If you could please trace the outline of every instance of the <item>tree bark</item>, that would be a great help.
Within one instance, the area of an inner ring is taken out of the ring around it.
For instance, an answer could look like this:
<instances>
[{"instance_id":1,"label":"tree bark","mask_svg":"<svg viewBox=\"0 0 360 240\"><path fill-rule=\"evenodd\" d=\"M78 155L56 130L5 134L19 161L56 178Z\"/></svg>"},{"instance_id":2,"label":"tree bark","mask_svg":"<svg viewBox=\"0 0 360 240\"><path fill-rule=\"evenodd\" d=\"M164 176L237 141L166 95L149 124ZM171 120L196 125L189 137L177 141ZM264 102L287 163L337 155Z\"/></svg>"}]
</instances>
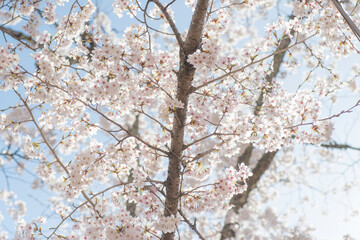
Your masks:
<instances>
[{"instance_id":1,"label":"tree bark","mask_svg":"<svg viewBox=\"0 0 360 240\"><path fill-rule=\"evenodd\" d=\"M277 151L273 152L269 152L264 154L258 162L256 166L252 171L253 172L253 176L249 178L248 183L248 187L246 191L244 193L236 195L231 199L230 203L235 206L229 211L234 211L237 213L240 208L243 208L247 201L252 190L256 188L258 182L261 178L270 165L277 152ZM235 233L233 229L231 228L234 223L226 223L223 228L221 234L221 240L222 240L235 237Z\"/></svg>"},{"instance_id":2,"label":"tree bark","mask_svg":"<svg viewBox=\"0 0 360 240\"><path fill-rule=\"evenodd\" d=\"M165 216L176 215L178 210L180 191L180 174L182 157L182 153L184 142L184 135L189 96L192 82L195 73L195 69L187 60L189 55L195 52L199 48L208 6L208 0L199 0L197 3L183 48L180 47L180 60L178 76L177 95L177 99L183 103L183 108L175 108L173 123L169 161L166 184L165 209L164 214ZM175 232L170 233L163 233L161 240L174 240Z\"/></svg>"},{"instance_id":3,"label":"tree bark","mask_svg":"<svg viewBox=\"0 0 360 240\"><path fill-rule=\"evenodd\" d=\"M255 189L258 182L269 167L277 152L277 151L266 153L262 156L253 170L253 176L249 178L248 183L248 187L246 191L241 194L233 196L230 202L234 207L230 211L234 211L237 213L240 208L243 208L247 201L252 190ZM273 68L271 72L265 78L266 82L271 83L272 81L278 74L286 52L285 51L274 55L273 62ZM232 228L233 223L225 223L223 228L221 232L221 240L227 239L234 238L236 234ZM248 165L251 157L252 152L254 148L251 143L245 150L243 154L240 156L238 158L237 164L243 163ZM256 102L256 106L254 112L255 116L259 114L263 103L264 92L262 89L260 96ZM291 39L287 36L283 36L283 38L279 44L278 50L286 49L291 43ZM290 34L294 35L294 30L291 30ZM294 17L293 15L288 18L293 19Z\"/></svg>"}]
</instances>

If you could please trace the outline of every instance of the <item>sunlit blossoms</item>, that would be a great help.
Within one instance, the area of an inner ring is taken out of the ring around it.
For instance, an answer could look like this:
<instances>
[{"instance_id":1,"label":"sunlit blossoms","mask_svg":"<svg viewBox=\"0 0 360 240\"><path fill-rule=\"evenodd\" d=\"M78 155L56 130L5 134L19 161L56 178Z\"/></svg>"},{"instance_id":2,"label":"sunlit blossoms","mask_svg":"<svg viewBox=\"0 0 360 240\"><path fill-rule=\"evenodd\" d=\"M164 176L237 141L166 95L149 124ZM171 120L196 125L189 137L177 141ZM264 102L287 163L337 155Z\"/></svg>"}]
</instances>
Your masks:
<instances>
[{"instance_id":1,"label":"sunlit blossoms","mask_svg":"<svg viewBox=\"0 0 360 240\"><path fill-rule=\"evenodd\" d=\"M324 111L325 101L336 102L336 94L347 87L356 92L359 69L354 67L349 80L345 80L332 57L342 57L357 53L359 46L343 19L329 1L295 1L286 4L269 0L251 1L210 0L164 1L115 0L104 13L100 2L81 0L29 1L5 1L0 8L1 30L6 39L0 41L0 88L10 94L9 102L0 107L0 125L1 137L7 147L0 155L0 167L16 163L17 174L30 174L32 189L45 192L46 214L28 219L26 204L11 191L1 190L0 197L7 206L7 213L17 227L13 235L0 231L0 239L140 239L280 239L284 236L310 236L310 229L305 226L299 230L286 224L267 203L278 195L272 186L279 182L299 184L300 180L309 180L298 165L318 169L316 164L305 158L299 164L294 156L298 145L332 147L333 119L353 111L360 102L332 115ZM262 219L259 228L277 229L266 233L256 229L256 219ZM354 3L342 3L352 9L354 17L359 11ZM330 155L322 151L317 151L322 157Z\"/></svg>"}]
</instances>

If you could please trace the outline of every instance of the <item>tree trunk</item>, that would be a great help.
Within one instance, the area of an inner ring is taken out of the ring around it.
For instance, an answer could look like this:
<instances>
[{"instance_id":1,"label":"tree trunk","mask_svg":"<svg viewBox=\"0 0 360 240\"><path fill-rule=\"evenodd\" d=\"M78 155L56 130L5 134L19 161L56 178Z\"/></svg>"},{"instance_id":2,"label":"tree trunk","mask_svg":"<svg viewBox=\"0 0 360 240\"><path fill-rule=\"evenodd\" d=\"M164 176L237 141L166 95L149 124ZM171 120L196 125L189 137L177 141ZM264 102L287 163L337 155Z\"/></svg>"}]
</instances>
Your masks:
<instances>
[{"instance_id":1,"label":"tree trunk","mask_svg":"<svg viewBox=\"0 0 360 240\"><path fill-rule=\"evenodd\" d=\"M187 37L182 47L180 45L180 65L178 74L177 99L183 103L183 107L175 109L172 132L167 179L166 182L166 195L164 216L177 215L180 193L180 170L181 166L185 127L189 96L192 82L195 73L195 69L187 60L189 55L195 52L199 48L208 5L208 0L198 0L191 22ZM163 233L161 240L174 240L175 232Z\"/></svg>"}]
</instances>

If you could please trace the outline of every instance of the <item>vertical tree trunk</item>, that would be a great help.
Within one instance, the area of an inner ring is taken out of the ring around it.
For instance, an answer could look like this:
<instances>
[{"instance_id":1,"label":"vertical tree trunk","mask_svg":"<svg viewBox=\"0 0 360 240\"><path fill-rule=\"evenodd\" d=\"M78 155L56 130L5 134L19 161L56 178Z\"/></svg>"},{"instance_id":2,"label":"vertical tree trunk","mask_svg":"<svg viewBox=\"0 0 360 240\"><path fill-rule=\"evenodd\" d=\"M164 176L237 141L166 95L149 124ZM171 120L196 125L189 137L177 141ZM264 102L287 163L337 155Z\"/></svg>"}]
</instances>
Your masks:
<instances>
[{"instance_id":1,"label":"vertical tree trunk","mask_svg":"<svg viewBox=\"0 0 360 240\"><path fill-rule=\"evenodd\" d=\"M180 172L184 139L186 117L188 106L188 102L192 80L193 80L195 69L191 64L187 62L188 56L196 51L200 45L202 33L208 5L208 0L199 0L197 4L192 18L187 37L182 48L180 48L180 65L178 74L177 99L184 104L183 108L176 108L174 115L171 143L169 158L168 174L166 182L166 195L164 216L177 215L180 192ZM163 233L161 240L174 240L175 232L171 233Z\"/></svg>"}]
</instances>

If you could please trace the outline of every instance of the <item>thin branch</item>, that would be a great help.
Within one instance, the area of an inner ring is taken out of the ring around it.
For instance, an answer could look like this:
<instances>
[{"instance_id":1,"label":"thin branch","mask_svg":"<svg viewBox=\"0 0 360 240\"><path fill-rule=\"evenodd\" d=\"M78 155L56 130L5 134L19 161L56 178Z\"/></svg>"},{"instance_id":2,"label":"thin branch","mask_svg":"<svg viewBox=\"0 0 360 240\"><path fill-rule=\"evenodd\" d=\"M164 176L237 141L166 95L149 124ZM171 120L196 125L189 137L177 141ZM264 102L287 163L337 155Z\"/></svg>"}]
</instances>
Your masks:
<instances>
[{"instance_id":1,"label":"thin branch","mask_svg":"<svg viewBox=\"0 0 360 240\"><path fill-rule=\"evenodd\" d=\"M343 17L345 21L346 21L350 28L353 32L357 39L360 41L360 31L359 29L356 25L344 10L341 5L338 1L339 0L331 0L334 5Z\"/></svg>"},{"instance_id":2,"label":"thin branch","mask_svg":"<svg viewBox=\"0 0 360 240\"><path fill-rule=\"evenodd\" d=\"M339 144L335 142L330 142L332 143L324 144L319 145L322 147L336 149L344 149L359 150L360 152L360 147L354 147L350 145L346 144Z\"/></svg>"},{"instance_id":3,"label":"thin branch","mask_svg":"<svg viewBox=\"0 0 360 240\"><path fill-rule=\"evenodd\" d=\"M97 109L91 106L83 101L79 99L75 98L77 100L81 102L86 106L90 108L90 109L94 111L107 120L112 123L119 127L119 128L125 132L130 136L133 137L142 143L150 148L161 152L167 155L169 154L168 152L160 148L154 146L145 141L141 138L132 133L131 131L125 128L120 124L116 122L110 118L105 115L105 114L101 112Z\"/></svg>"},{"instance_id":4,"label":"thin branch","mask_svg":"<svg viewBox=\"0 0 360 240\"><path fill-rule=\"evenodd\" d=\"M145 112L143 109L143 107L141 107L141 111L135 110L137 112L141 114L143 114L147 117L155 122L160 125L161 128L165 130L171 134L172 132L171 130L164 125L158 120L153 117Z\"/></svg>"},{"instance_id":5,"label":"thin branch","mask_svg":"<svg viewBox=\"0 0 360 240\"><path fill-rule=\"evenodd\" d=\"M205 240L205 239L199 231L196 226L196 221L193 222L195 223L191 223L187 218L183 212L179 209L178 211L180 215L181 215L184 220L189 226L197 235L201 240Z\"/></svg>"},{"instance_id":6,"label":"thin branch","mask_svg":"<svg viewBox=\"0 0 360 240\"><path fill-rule=\"evenodd\" d=\"M38 124L30 108L27 103L18 92L14 89L12 90L17 94L20 99L24 104L25 107L28 111L30 115L35 126L39 132L44 142L55 158L57 163L58 163L68 176L70 176L70 174L67 168L60 159L52 146L51 146L42 130L42 129ZM96 210L96 205L91 201L83 189L81 192L84 198L87 199L94 209L95 212L102 218L102 217L98 210Z\"/></svg>"},{"instance_id":7,"label":"thin branch","mask_svg":"<svg viewBox=\"0 0 360 240\"><path fill-rule=\"evenodd\" d=\"M155 3L164 15L172 30L176 38L180 48L183 49L184 47L184 43L181 37L181 35L178 30L173 20L169 14L166 9L159 1L160 0L150 0Z\"/></svg>"},{"instance_id":8,"label":"thin branch","mask_svg":"<svg viewBox=\"0 0 360 240\"><path fill-rule=\"evenodd\" d=\"M62 220L48 237L45 238L50 239L56 232L63 223L69 218L79 209L83 206L92 201L92 199L99 195L104 193L116 187L121 186L128 184L129 183L120 183L115 185L114 185L105 189L104 190L97 193L93 195L89 198L90 197L87 197L85 202L84 202L78 206L74 208L74 210L69 213L66 217L62 218Z\"/></svg>"},{"instance_id":9,"label":"thin branch","mask_svg":"<svg viewBox=\"0 0 360 240\"><path fill-rule=\"evenodd\" d=\"M148 147L161 152L166 155L170 154L168 152L160 148L156 147L145 141L141 138L140 137L133 134L132 132L110 118L105 115L105 114L101 112L96 108L92 107L91 105L76 97L74 97L72 96L74 100L75 100L82 103L85 106L97 113L105 119L117 126L122 130L128 134L129 136L133 137ZM32 74L27 72L27 73L36 78L43 83L47 85L55 88L60 90L61 91L66 93L70 96L72 95L67 92L67 91L56 85L45 82L43 80Z\"/></svg>"},{"instance_id":10,"label":"thin branch","mask_svg":"<svg viewBox=\"0 0 360 240\"><path fill-rule=\"evenodd\" d=\"M30 44L36 44L36 42L30 37L32 36L28 36L23 33L22 32L10 29L3 26L0 26L0 31L2 31L4 35L5 33L7 34L18 41L19 42L28 48L34 51L36 50L35 48L29 45ZM24 42L24 40L28 42L30 43L28 43Z\"/></svg>"},{"instance_id":11,"label":"thin branch","mask_svg":"<svg viewBox=\"0 0 360 240\"><path fill-rule=\"evenodd\" d=\"M280 53L285 52L295 46L306 41L311 38L318 34L319 33L314 33L314 34L300 41L295 43L288 47L284 49L280 49L271 54L256 61L254 61L246 65L235 70L233 70L223 75L209 81L203 84L192 88L191 91L192 92L196 91L212 83L223 79L229 76L238 72L244 71L248 67L258 63L260 63L267 59Z\"/></svg>"},{"instance_id":12,"label":"thin branch","mask_svg":"<svg viewBox=\"0 0 360 240\"><path fill-rule=\"evenodd\" d=\"M346 113L352 113L352 110L357 107L360 106L360 100L358 100L353 106L346 110L342 110L342 111L336 114L333 114L332 116L316 120L319 122L333 119L334 118L340 117L342 115ZM314 122L309 122L305 123L302 123L287 127L285 128L288 129L292 129L301 126L310 125L314 125Z\"/></svg>"}]
</instances>

